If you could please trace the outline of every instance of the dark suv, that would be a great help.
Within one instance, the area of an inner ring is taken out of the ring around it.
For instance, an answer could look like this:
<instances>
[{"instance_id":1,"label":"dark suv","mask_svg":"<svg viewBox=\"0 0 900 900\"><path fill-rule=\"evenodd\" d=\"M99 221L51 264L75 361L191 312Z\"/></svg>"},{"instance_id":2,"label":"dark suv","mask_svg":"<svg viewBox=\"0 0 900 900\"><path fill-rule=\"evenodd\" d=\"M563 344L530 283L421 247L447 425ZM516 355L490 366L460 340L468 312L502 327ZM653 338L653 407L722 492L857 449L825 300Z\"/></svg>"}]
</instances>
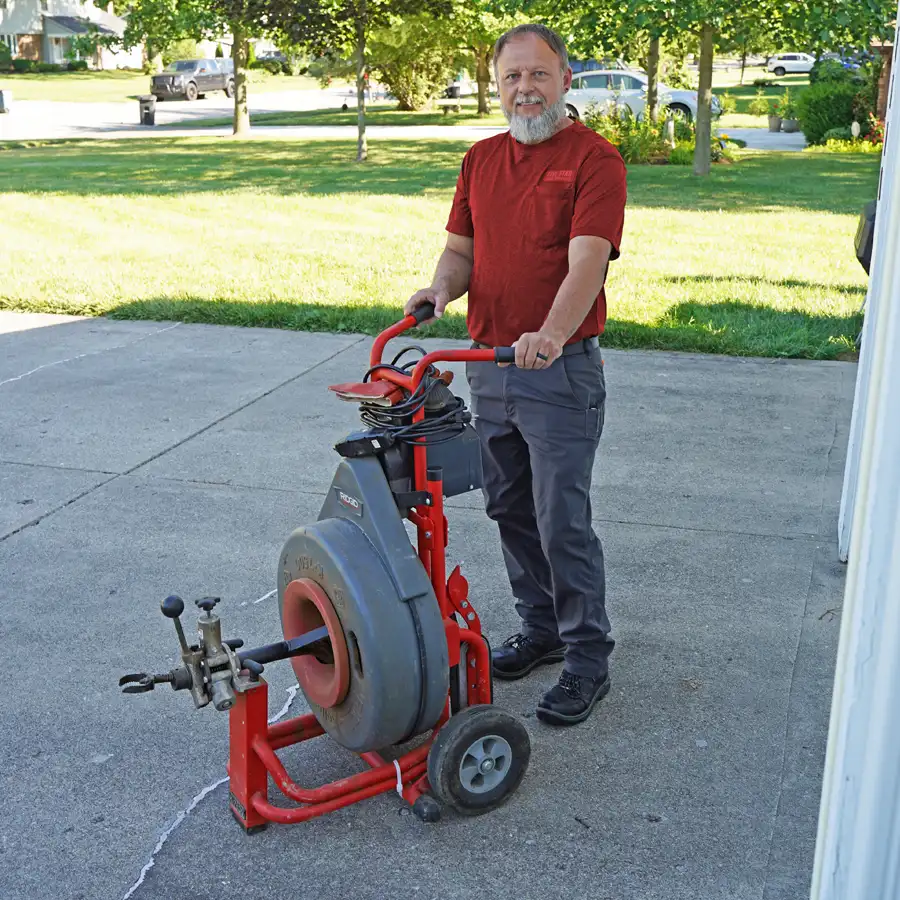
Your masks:
<instances>
[{"instance_id":1,"label":"dark suv","mask_svg":"<svg viewBox=\"0 0 900 900\"><path fill-rule=\"evenodd\" d=\"M151 85L151 93L159 100L166 98L182 98L192 101L212 91L221 90L230 98L234 93L234 83L233 60L229 58L212 58L208 59L178 60L169 64L161 74L152 76Z\"/></svg>"}]
</instances>

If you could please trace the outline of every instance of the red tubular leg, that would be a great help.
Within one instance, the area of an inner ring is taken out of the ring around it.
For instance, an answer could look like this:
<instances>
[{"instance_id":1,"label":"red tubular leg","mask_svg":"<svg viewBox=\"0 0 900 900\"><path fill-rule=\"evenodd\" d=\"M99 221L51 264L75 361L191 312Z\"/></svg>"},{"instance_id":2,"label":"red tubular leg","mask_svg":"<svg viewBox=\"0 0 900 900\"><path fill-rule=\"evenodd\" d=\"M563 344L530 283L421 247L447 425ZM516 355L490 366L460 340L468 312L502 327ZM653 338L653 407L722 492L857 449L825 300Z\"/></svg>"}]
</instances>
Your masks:
<instances>
[{"instance_id":1,"label":"red tubular leg","mask_svg":"<svg viewBox=\"0 0 900 900\"><path fill-rule=\"evenodd\" d=\"M310 713L277 723L269 727L267 733L267 740L269 745L274 751L324 734L324 730L313 714Z\"/></svg>"},{"instance_id":2,"label":"red tubular leg","mask_svg":"<svg viewBox=\"0 0 900 900\"><path fill-rule=\"evenodd\" d=\"M393 778L366 787L357 791L346 793L328 801L304 807L287 809L275 806L268 802L263 794L254 795L251 802L255 811L266 820L286 824L302 822L388 791L395 788L396 782ZM422 762L409 771L410 778L418 778L423 775L426 763Z\"/></svg>"},{"instance_id":3,"label":"red tubular leg","mask_svg":"<svg viewBox=\"0 0 900 900\"><path fill-rule=\"evenodd\" d=\"M253 749L253 743L257 735L266 734L268 713L267 684L263 678L257 686L236 694L236 701L230 712L230 749L227 769L230 781L229 805L232 813L246 831L265 826L266 818L258 812L251 801L252 796L266 797L267 787L267 773L266 768Z\"/></svg>"},{"instance_id":4,"label":"red tubular leg","mask_svg":"<svg viewBox=\"0 0 900 900\"><path fill-rule=\"evenodd\" d=\"M459 629L460 640L468 645L470 651L469 660L473 659L470 654L474 653L475 671L474 681L471 675L467 680L470 688L469 695L470 704L491 704L491 679L490 660L486 643L479 634L469 629Z\"/></svg>"},{"instance_id":5,"label":"red tubular leg","mask_svg":"<svg viewBox=\"0 0 900 900\"><path fill-rule=\"evenodd\" d=\"M329 802L344 795L357 792L390 778L396 779L396 770L392 762L365 772L356 774L315 789L305 789L296 784L291 778L273 750L264 739L257 737L252 742L253 749L279 788L289 798L303 804L320 804ZM402 772L426 759L429 747L426 743L407 754L398 761Z\"/></svg>"}]
</instances>

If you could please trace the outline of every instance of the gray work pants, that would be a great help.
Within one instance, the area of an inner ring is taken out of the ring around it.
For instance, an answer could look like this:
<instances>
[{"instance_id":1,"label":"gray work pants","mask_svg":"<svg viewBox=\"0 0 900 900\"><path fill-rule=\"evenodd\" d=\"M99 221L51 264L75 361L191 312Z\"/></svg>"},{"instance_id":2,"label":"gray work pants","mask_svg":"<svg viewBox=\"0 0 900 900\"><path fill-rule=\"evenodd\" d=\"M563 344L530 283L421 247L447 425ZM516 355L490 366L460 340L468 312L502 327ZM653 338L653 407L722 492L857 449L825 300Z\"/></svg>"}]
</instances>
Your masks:
<instances>
[{"instance_id":1,"label":"gray work pants","mask_svg":"<svg viewBox=\"0 0 900 900\"><path fill-rule=\"evenodd\" d=\"M498 525L507 572L525 634L542 642L566 643L565 668L576 674L593 677L605 674L614 644L605 607L605 576L602 546L592 527L590 492L592 468L604 422L606 392L600 347L579 345L581 351L561 357L544 370L528 370L482 362L466 364L474 423L481 442L486 512Z\"/></svg>"}]
</instances>

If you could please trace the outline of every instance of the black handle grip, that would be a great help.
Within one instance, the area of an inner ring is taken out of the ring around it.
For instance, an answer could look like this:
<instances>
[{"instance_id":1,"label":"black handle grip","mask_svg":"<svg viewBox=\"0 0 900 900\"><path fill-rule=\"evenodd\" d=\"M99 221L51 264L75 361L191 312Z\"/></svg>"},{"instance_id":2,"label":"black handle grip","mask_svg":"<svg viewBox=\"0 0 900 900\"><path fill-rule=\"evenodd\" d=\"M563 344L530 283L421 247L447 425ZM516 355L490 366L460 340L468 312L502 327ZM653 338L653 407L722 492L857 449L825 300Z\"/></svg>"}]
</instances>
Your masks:
<instances>
[{"instance_id":1,"label":"black handle grip","mask_svg":"<svg viewBox=\"0 0 900 900\"><path fill-rule=\"evenodd\" d=\"M416 324L420 324L425 321L433 317L435 312L435 306L431 303L425 303L414 310L411 314L415 320Z\"/></svg>"},{"instance_id":2,"label":"black handle grip","mask_svg":"<svg viewBox=\"0 0 900 900\"><path fill-rule=\"evenodd\" d=\"M179 617L184 612L184 602L178 595L171 595L161 602L161 609L164 616L174 619Z\"/></svg>"},{"instance_id":3,"label":"black handle grip","mask_svg":"<svg viewBox=\"0 0 900 900\"><path fill-rule=\"evenodd\" d=\"M495 361L498 363L515 363L515 354L516 352L514 347L498 347L494 349L495 357Z\"/></svg>"},{"instance_id":4,"label":"black handle grip","mask_svg":"<svg viewBox=\"0 0 900 900\"><path fill-rule=\"evenodd\" d=\"M221 599L217 597L206 597L195 600L196 606L210 615L212 610Z\"/></svg>"}]
</instances>

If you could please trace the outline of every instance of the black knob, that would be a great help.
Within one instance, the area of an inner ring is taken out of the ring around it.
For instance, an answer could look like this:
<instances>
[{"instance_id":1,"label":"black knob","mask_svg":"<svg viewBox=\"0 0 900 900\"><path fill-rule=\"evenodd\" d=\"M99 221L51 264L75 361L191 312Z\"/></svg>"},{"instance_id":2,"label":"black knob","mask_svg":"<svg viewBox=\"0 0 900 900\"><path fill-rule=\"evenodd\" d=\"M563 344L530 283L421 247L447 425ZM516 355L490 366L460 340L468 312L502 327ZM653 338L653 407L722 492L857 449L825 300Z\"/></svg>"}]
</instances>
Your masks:
<instances>
[{"instance_id":1,"label":"black knob","mask_svg":"<svg viewBox=\"0 0 900 900\"><path fill-rule=\"evenodd\" d=\"M178 595L171 595L161 602L162 613L168 618L175 619L179 617L184 612L184 602Z\"/></svg>"},{"instance_id":2,"label":"black knob","mask_svg":"<svg viewBox=\"0 0 900 900\"><path fill-rule=\"evenodd\" d=\"M257 681L264 671L264 666L255 660L251 659L246 659L243 664L243 667L248 670L252 681Z\"/></svg>"},{"instance_id":3,"label":"black knob","mask_svg":"<svg viewBox=\"0 0 900 900\"><path fill-rule=\"evenodd\" d=\"M221 598L216 597L206 597L196 600L195 602L198 607L209 614Z\"/></svg>"}]
</instances>

